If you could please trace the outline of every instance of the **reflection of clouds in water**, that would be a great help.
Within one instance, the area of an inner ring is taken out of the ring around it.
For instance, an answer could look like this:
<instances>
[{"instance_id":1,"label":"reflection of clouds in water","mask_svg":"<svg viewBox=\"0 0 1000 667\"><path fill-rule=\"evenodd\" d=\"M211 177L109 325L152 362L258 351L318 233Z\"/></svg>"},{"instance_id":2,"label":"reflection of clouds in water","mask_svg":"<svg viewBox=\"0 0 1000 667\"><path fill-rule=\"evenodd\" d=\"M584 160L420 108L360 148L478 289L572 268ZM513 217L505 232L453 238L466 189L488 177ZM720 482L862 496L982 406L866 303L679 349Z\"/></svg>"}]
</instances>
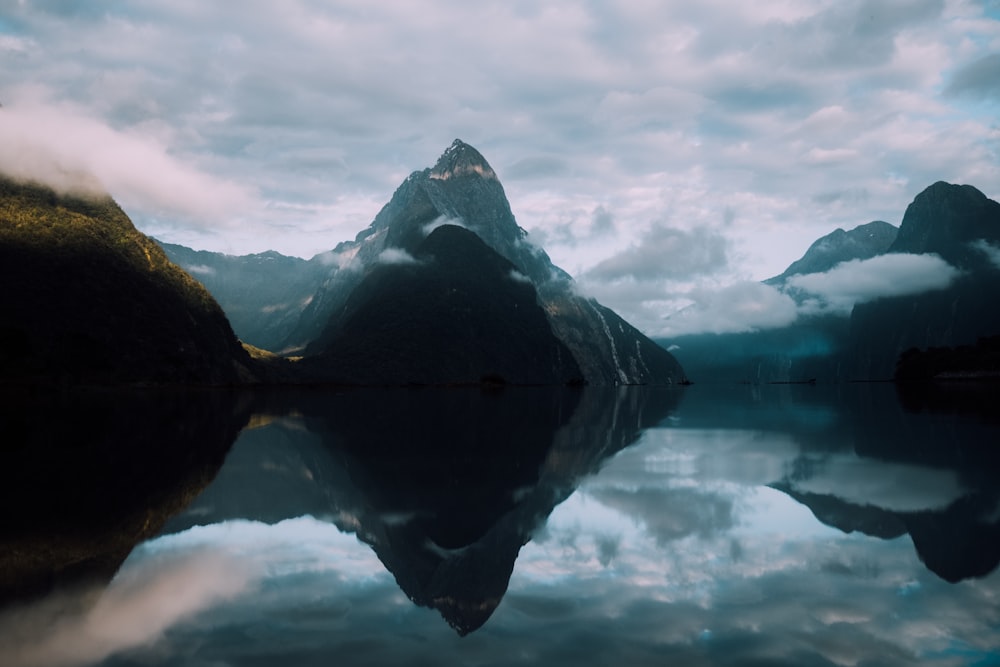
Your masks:
<instances>
[{"instance_id":1,"label":"reflection of clouds in water","mask_svg":"<svg viewBox=\"0 0 1000 667\"><path fill-rule=\"evenodd\" d=\"M919 564L908 537L887 541L843 533L818 523L807 508L775 489L755 486L787 477L802 452L789 436L752 431L653 430L637 445L620 452L556 509L519 555L506 597L488 623L475 633L460 639L435 611L413 606L368 546L324 521L303 517L272 525L242 520L195 528L146 543L132 555L97 611L74 618L53 618L34 608L0 625L0 664L83 665L124 649L123 661L187 667L226 664L392 664L479 665L516 662L545 665L648 664L896 665L974 663L990 656L999 631L1000 574L949 586ZM850 486L850 458L837 455L819 460L810 483ZM855 488L888 502L900 494L875 494L861 474ZM23 642L16 656L12 645L31 631L49 641ZM917 479L904 469L898 479Z\"/></svg>"},{"instance_id":2,"label":"reflection of clouds in water","mask_svg":"<svg viewBox=\"0 0 1000 667\"><path fill-rule=\"evenodd\" d=\"M148 590L139 585L132 595L151 599L164 594L170 562L185 574L170 590L201 590L203 603L164 619L140 643L160 638L153 648L140 648L137 640L104 649L133 647L124 660L162 665L273 664L392 664L479 665L516 662L541 665L664 664L740 665L755 662L780 665L853 664L904 665L939 658L947 665L948 651L968 650L973 658L985 654L996 636L996 601L1000 595L1000 576L949 587L922 568L905 539L886 542L834 532L799 534L794 528L752 518L753 532L743 527L712 534L694 532L665 543L645 525L580 491L556 508L546 529L547 540L526 544L515 567L508 594L490 621L475 633L461 639L431 610L416 607L405 597L365 544L327 524L305 517L271 526L241 521L194 529L153 541L135 553L118 579L140 583L148 572ZM746 496L745 516L774 510L781 501L796 504L775 490ZM210 593L232 579L242 585L211 598ZM60 664L47 657L33 665Z\"/></svg>"},{"instance_id":3,"label":"reflection of clouds in water","mask_svg":"<svg viewBox=\"0 0 1000 667\"><path fill-rule=\"evenodd\" d=\"M938 658L946 665L960 650L979 658L994 648L997 622L995 601L1000 594L1000 578L995 574L987 579L951 586L939 580L918 562L907 539L888 541L844 534L824 527L800 534L795 527L809 512L778 491L767 489L747 501L754 505L747 522L754 530L738 529L738 538L725 531L715 535L693 532L666 544L650 529L623 514L619 521L630 528L619 541L616 557L606 568L600 564L600 540L608 519L602 515L593 527L586 520L594 501L577 492L551 515L548 528L550 539L542 544L530 543L522 550L508 593L511 610L550 624L544 633L555 664L566 664L554 656L572 656L583 628L607 650L615 646L636 657L657 655L714 664L742 664L756 660L774 664L859 664L904 665ZM789 526L762 516L785 503L784 515L802 514ZM576 606L558 605L557 601L575 599ZM560 546L570 541L578 547L570 551Z\"/></svg>"},{"instance_id":4,"label":"reflection of clouds in water","mask_svg":"<svg viewBox=\"0 0 1000 667\"><path fill-rule=\"evenodd\" d=\"M793 481L794 489L804 492L831 495L857 505L868 505L899 512L912 512L945 508L968 491L961 486L956 470L936 469L915 465L838 456L826 460L812 468L810 476L805 479Z\"/></svg>"},{"instance_id":5,"label":"reflection of clouds in water","mask_svg":"<svg viewBox=\"0 0 1000 667\"><path fill-rule=\"evenodd\" d=\"M227 599L233 598L247 591L259 574L246 563L219 549L198 549L146 558L140 563L123 569L103 595L94 590L56 596L26 608L10 612L0 619L0 664L43 667L59 665L87 665L120 651L154 643L171 627L187 620ZM81 613L68 613L66 609L81 609Z\"/></svg>"}]
</instances>

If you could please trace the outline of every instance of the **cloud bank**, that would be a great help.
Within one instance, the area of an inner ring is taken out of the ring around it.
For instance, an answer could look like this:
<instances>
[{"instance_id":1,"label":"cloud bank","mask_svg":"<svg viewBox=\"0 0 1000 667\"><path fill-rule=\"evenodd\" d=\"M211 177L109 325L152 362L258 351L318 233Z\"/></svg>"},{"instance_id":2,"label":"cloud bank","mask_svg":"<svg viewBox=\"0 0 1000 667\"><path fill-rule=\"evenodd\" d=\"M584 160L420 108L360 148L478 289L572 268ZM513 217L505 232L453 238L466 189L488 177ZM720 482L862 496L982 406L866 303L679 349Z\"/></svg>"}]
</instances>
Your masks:
<instances>
[{"instance_id":1,"label":"cloud bank","mask_svg":"<svg viewBox=\"0 0 1000 667\"><path fill-rule=\"evenodd\" d=\"M58 103L30 97L26 100L18 99L0 110L0 172L16 179L46 184L61 192L113 194L123 206L155 211L160 215L191 219L203 224L220 224L246 213L257 202L251 189L209 174L173 157L166 144L149 134L116 130L72 105Z\"/></svg>"},{"instance_id":2,"label":"cloud bank","mask_svg":"<svg viewBox=\"0 0 1000 667\"><path fill-rule=\"evenodd\" d=\"M798 307L791 297L770 286L754 282L741 282L715 290L696 290L689 297L695 302L665 319L664 334L672 336L701 333L736 333L788 326L798 318Z\"/></svg>"},{"instance_id":3,"label":"cloud bank","mask_svg":"<svg viewBox=\"0 0 1000 667\"><path fill-rule=\"evenodd\" d=\"M810 311L849 314L855 304L868 302L879 298L911 295L947 288L961 273L935 254L920 255L892 253L865 260L853 260L839 264L827 272L792 276L786 284L815 296L815 300L808 303L803 310Z\"/></svg>"}]
</instances>

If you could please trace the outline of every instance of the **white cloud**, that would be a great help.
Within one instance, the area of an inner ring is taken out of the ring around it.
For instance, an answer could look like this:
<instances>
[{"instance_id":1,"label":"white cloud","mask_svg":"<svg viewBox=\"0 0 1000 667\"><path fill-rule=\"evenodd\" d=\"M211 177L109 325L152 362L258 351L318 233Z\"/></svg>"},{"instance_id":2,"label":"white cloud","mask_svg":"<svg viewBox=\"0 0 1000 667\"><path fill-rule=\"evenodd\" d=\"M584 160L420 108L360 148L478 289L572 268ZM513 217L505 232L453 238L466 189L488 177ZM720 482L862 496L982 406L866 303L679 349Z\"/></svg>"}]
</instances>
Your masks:
<instances>
[{"instance_id":1,"label":"white cloud","mask_svg":"<svg viewBox=\"0 0 1000 667\"><path fill-rule=\"evenodd\" d=\"M426 236L439 227L446 225L453 225L465 228L467 228L463 220L459 218L453 218L443 215L436 218L422 227L422 231L425 237Z\"/></svg>"},{"instance_id":2,"label":"white cloud","mask_svg":"<svg viewBox=\"0 0 1000 667\"><path fill-rule=\"evenodd\" d=\"M528 284L532 284L531 280L528 277L516 270L512 269L508 274L511 280L515 282Z\"/></svg>"},{"instance_id":3,"label":"white cloud","mask_svg":"<svg viewBox=\"0 0 1000 667\"><path fill-rule=\"evenodd\" d=\"M935 254L920 255L891 253L864 260L853 260L839 264L828 272L793 276L786 281L789 286L816 296L818 300L807 306L809 310L849 313L855 304L867 302L880 298L915 294L947 288L961 273Z\"/></svg>"},{"instance_id":4,"label":"white cloud","mask_svg":"<svg viewBox=\"0 0 1000 667\"><path fill-rule=\"evenodd\" d=\"M67 594L48 599L0 618L0 663L25 667L68 667L88 665L102 660L119 651L150 645L161 639L167 629L221 602L246 592L258 575L245 562L217 549L203 549L145 560L137 566L123 569L106 591L80 594L84 601L74 600ZM65 611L81 605L86 610L78 615Z\"/></svg>"},{"instance_id":5,"label":"white cloud","mask_svg":"<svg viewBox=\"0 0 1000 667\"><path fill-rule=\"evenodd\" d=\"M216 270L212 267L205 265L189 265L189 266L182 267L189 273L201 275L212 275L216 273Z\"/></svg>"},{"instance_id":6,"label":"white cloud","mask_svg":"<svg viewBox=\"0 0 1000 667\"><path fill-rule=\"evenodd\" d=\"M695 303L669 316L665 323L663 335L672 336L699 333L730 333L750 331L787 326L797 319L797 306L791 297L770 286L755 282L740 282L715 290L699 289L688 295Z\"/></svg>"},{"instance_id":7,"label":"white cloud","mask_svg":"<svg viewBox=\"0 0 1000 667\"><path fill-rule=\"evenodd\" d=\"M151 135L117 130L73 105L52 102L29 90L0 109L0 171L16 179L42 182L60 191L109 192L125 207L133 206L167 215L193 218L217 224L247 213L255 201L251 189L211 175L173 156L165 145Z\"/></svg>"},{"instance_id":8,"label":"white cloud","mask_svg":"<svg viewBox=\"0 0 1000 667\"><path fill-rule=\"evenodd\" d=\"M972 243L972 247L985 255L994 266L1000 268L1000 246L991 244L983 238Z\"/></svg>"},{"instance_id":9,"label":"white cloud","mask_svg":"<svg viewBox=\"0 0 1000 667\"><path fill-rule=\"evenodd\" d=\"M421 262L404 250L396 247L389 247L382 251L377 257L376 262L380 264L393 265L411 265L420 263Z\"/></svg>"}]
</instances>

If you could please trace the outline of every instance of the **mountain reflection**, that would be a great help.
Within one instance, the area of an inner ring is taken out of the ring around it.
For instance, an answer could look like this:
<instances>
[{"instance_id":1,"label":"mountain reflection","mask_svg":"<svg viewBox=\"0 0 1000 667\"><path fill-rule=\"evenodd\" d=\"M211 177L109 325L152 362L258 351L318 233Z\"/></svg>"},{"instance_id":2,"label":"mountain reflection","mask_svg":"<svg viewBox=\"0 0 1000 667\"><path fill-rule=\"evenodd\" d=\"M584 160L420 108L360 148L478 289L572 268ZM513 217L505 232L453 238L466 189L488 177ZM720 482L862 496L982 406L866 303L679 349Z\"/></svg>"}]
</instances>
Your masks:
<instances>
[{"instance_id":1,"label":"mountain reflection","mask_svg":"<svg viewBox=\"0 0 1000 667\"><path fill-rule=\"evenodd\" d=\"M552 665L605 664L993 664L997 657L1000 534L1000 425L990 412L927 397L898 399L892 386L692 386L681 391L646 387L596 388L423 389L171 394L159 392L9 396L4 418L2 591L0 665L57 665L370 664L493 664L497 661Z\"/></svg>"},{"instance_id":2,"label":"mountain reflection","mask_svg":"<svg viewBox=\"0 0 1000 667\"><path fill-rule=\"evenodd\" d=\"M988 575L1000 564L1000 456L997 446L1000 425L993 410L993 387L972 384L943 389L939 387L903 387L898 398L890 385L829 388L758 387L732 389L710 402L693 391L685 404L685 427L718 427L720 420L699 411L724 402L738 406L738 423L765 432L785 433L793 444L778 466L771 466L771 480L757 479L806 506L820 522L847 533L858 532L885 540L908 534L921 561L940 578L950 582Z\"/></svg>"},{"instance_id":3,"label":"mountain reflection","mask_svg":"<svg viewBox=\"0 0 1000 667\"><path fill-rule=\"evenodd\" d=\"M109 581L136 544L155 535L169 516L178 512L211 481L249 414L249 403L226 391L113 390L109 389L75 390L5 389L0 394L0 441L4 460L0 477L0 607L18 599L30 599L54 590Z\"/></svg>"},{"instance_id":4,"label":"mountain reflection","mask_svg":"<svg viewBox=\"0 0 1000 667\"><path fill-rule=\"evenodd\" d=\"M181 531L192 525L241 518L272 522L307 514L324 517L368 543L413 603L435 609L462 636L484 625L504 596L519 550L558 504L572 493L581 477L596 472L604 459L636 441L644 429L667 418L681 395L673 390L586 387L581 389L523 388L499 390L356 390L333 395L321 393L283 393L264 398L263 408L281 428L282 438L246 436L215 484L182 515L169 522L164 532Z\"/></svg>"}]
</instances>

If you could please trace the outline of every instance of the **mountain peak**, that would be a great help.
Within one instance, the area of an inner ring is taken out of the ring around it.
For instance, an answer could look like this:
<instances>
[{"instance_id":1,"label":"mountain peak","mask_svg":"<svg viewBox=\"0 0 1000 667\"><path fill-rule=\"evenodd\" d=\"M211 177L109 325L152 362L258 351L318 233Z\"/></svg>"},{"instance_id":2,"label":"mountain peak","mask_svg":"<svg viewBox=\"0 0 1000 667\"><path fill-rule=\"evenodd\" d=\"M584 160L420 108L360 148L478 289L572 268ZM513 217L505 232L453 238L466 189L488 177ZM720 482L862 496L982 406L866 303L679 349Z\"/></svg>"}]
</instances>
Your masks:
<instances>
[{"instance_id":1,"label":"mountain peak","mask_svg":"<svg viewBox=\"0 0 1000 667\"><path fill-rule=\"evenodd\" d=\"M894 241L898 231L896 227L884 221L873 221L853 228L849 231L838 228L829 234L820 238L810 246L802 258L794 262L781 274L764 282L768 284L781 284L792 275L824 272L845 261L870 258L885 252Z\"/></svg>"},{"instance_id":2,"label":"mountain peak","mask_svg":"<svg viewBox=\"0 0 1000 667\"><path fill-rule=\"evenodd\" d=\"M446 149L430 172L430 178L434 179L445 180L455 177L471 175L475 174L483 178L497 180L496 174L479 151L470 145L456 138L448 149Z\"/></svg>"},{"instance_id":3,"label":"mountain peak","mask_svg":"<svg viewBox=\"0 0 1000 667\"><path fill-rule=\"evenodd\" d=\"M938 181L920 192L907 208L901 223L898 236L888 252L925 253L936 253L950 263L966 268L981 261L980 253L970 248L969 244L980 239L990 242L1000 241L1000 205L971 185L959 185Z\"/></svg>"}]
</instances>

